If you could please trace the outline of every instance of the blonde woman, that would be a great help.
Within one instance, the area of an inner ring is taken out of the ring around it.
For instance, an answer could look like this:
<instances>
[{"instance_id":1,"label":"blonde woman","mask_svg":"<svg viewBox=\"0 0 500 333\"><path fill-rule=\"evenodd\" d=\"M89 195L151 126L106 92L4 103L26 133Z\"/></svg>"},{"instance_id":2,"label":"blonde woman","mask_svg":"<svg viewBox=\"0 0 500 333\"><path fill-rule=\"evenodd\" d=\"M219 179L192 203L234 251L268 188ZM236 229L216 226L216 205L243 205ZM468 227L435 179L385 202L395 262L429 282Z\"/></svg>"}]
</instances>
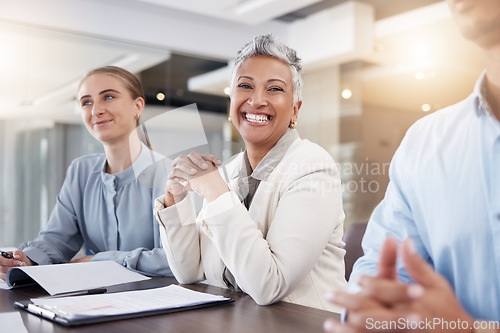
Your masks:
<instances>
[{"instance_id":1,"label":"blonde woman","mask_svg":"<svg viewBox=\"0 0 500 333\"><path fill-rule=\"evenodd\" d=\"M139 123L139 119L144 109L145 101L140 82L133 74L119 67L108 66L93 70L84 77L79 87L77 97L83 121L90 134L103 144L105 153L89 155L75 159L68 168L65 180L47 224L35 240L24 243L14 254L14 259L0 258L0 278L4 279L7 271L10 267L24 265L65 263L70 261L84 244L93 253L76 261L113 260L130 269L151 275L172 275L165 254L161 247L158 225L154 220L152 209L153 198L161 194L162 190L142 186L135 175L151 164L151 151L139 138L135 130ZM155 177L162 177L159 172Z\"/></svg>"}]
</instances>

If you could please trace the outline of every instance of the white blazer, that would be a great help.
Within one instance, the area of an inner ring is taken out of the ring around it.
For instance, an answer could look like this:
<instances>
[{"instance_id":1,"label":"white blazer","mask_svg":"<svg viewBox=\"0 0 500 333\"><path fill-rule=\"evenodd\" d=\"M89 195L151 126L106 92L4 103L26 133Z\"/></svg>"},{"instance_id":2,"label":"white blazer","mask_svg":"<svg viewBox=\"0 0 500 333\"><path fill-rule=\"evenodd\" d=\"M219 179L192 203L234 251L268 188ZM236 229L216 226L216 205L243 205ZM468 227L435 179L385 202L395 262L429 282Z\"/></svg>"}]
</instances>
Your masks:
<instances>
[{"instance_id":1,"label":"white blazer","mask_svg":"<svg viewBox=\"0 0 500 333\"><path fill-rule=\"evenodd\" d=\"M155 201L155 214L159 222L162 241L171 269L179 283L192 283L202 281L221 287L226 287L223 278L224 266L229 269L241 289L248 294L259 304L270 304L280 300L338 312L342 310L324 300L326 291L345 288L346 282L344 277L343 220L341 185L338 170L331 156L317 144L297 138L293 143L266 181L261 181L248 211L237 196L238 174L244 163L242 153L220 170L231 190L210 203L205 203L197 219L192 198L189 194L184 200L173 206L164 208L162 196Z\"/></svg>"}]
</instances>

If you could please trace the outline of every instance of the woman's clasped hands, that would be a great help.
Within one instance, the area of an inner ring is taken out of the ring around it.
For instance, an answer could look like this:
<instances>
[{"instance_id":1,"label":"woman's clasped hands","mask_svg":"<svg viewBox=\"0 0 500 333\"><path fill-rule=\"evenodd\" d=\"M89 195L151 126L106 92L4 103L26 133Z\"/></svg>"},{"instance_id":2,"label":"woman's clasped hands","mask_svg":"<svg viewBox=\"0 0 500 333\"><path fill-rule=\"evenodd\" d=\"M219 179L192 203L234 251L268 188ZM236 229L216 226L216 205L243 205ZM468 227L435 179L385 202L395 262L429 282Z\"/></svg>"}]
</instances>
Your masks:
<instances>
[{"instance_id":1,"label":"woman's clasped hands","mask_svg":"<svg viewBox=\"0 0 500 333\"><path fill-rule=\"evenodd\" d=\"M165 206L168 207L180 202L186 195L188 191L193 191L210 202L216 199L222 194L229 191L227 184L225 183L217 169L223 163L218 158L208 153L201 155L197 151L193 151L187 155L181 155L174 160L172 164L173 169L170 173L167 180L165 188Z\"/></svg>"}]
</instances>

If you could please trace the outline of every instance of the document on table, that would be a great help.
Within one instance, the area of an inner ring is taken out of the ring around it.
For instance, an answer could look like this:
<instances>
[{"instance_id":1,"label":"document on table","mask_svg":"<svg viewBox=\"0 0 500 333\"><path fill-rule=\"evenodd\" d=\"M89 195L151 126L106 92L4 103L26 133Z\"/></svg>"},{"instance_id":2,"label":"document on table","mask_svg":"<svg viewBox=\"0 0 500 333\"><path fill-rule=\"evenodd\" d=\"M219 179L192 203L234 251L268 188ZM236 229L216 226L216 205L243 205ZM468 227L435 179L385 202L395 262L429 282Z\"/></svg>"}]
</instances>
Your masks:
<instances>
[{"instance_id":1,"label":"document on table","mask_svg":"<svg viewBox=\"0 0 500 333\"><path fill-rule=\"evenodd\" d=\"M93 295L52 298L33 298L29 304L17 301L16 306L56 322L69 326L150 315L203 307L218 304L232 302L232 299L221 296L193 291L176 285L171 285L164 287L151 289Z\"/></svg>"},{"instance_id":2,"label":"document on table","mask_svg":"<svg viewBox=\"0 0 500 333\"><path fill-rule=\"evenodd\" d=\"M11 289L11 287L9 287L5 281L0 279L0 289Z\"/></svg>"},{"instance_id":3,"label":"document on table","mask_svg":"<svg viewBox=\"0 0 500 333\"><path fill-rule=\"evenodd\" d=\"M10 312L0 313L0 321L2 324L2 332L3 332L29 333L25 326L21 316L19 312L15 311L17 312Z\"/></svg>"},{"instance_id":4,"label":"document on table","mask_svg":"<svg viewBox=\"0 0 500 333\"><path fill-rule=\"evenodd\" d=\"M22 286L26 283L37 283L42 287L51 295L69 292L85 290L138 281L147 280L151 278L132 271L113 261L94 261L90 262L47 265L16 267L9 270L6 277L6 282L9 287L15 287Z\"/></svg>"}]
</instances>

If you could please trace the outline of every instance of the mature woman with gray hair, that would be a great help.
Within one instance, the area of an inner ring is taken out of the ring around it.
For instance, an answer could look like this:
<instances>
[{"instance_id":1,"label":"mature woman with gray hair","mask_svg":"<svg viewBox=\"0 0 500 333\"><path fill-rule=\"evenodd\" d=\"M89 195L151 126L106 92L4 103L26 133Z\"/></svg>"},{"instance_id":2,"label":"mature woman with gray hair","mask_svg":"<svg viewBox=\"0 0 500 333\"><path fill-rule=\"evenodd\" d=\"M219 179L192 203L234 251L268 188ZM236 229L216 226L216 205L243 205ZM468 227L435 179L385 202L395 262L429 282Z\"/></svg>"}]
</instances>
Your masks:
<instances>
[{"instance_id":1,"label":"mature woman with gray hair","mask_svg":"<svg viewBox=\"0 0 500 333\"><path fill-rule=\"evenodd\" d=\"M230 114L231 120L245 142L246 150L239 154L218 172L216 167L221 162L209 154L202 155L192 152L175 160L165 188L165 195L155 200L155 209L161 232L164 249L175 277L181 283L191 283L206 280L209 284L239 290L249 294L258 304L269 304L281 300L333 311L341 310L324 301L324 294L332 288L343 289L345 285L342 240L344 215L342 207L339 173L331 156L319 146L307 140L300 139L296 127L298 114L301 104L302 71L299 59L294 51L268 34L256 37L242 48L238 54L231 80L231 99ZM204 206L196 218L190 190L204 198Z\"/></svg>"}]
</instances>

